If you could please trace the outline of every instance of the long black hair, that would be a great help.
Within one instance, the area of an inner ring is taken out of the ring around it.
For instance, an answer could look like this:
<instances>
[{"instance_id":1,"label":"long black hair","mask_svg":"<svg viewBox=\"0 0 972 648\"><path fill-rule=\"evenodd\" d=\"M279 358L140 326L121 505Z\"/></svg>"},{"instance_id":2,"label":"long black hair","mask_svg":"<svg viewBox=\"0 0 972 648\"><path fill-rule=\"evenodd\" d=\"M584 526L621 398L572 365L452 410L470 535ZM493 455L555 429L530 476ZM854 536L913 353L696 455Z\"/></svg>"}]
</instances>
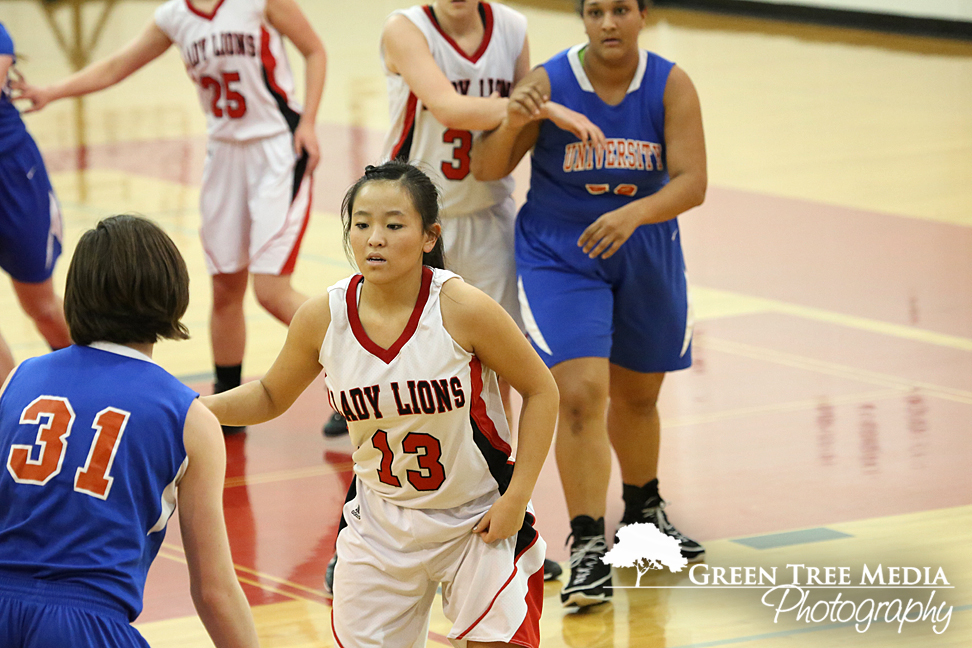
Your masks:
<instances>
[{"instance_id":1,"label":"long black hair","mask_svg":"<svg viewBox=\"0 0 972 648\"><path fill-rule=\"evenodd\" d=\"M364 175L349 188L342 202L343 239L345 250L349 260L353 260L349 239L354 201L361 188L369 182L380 181L399 182L408 193L414 207L422 219L423 227L426 232L439 222L439 191L428 176L416 167L403 161L393 160L377 166L367 166ZM439 236L432 251L423 253L423 265L444 270L444 256L442 238Z\"/></svg>"}]
</instances>

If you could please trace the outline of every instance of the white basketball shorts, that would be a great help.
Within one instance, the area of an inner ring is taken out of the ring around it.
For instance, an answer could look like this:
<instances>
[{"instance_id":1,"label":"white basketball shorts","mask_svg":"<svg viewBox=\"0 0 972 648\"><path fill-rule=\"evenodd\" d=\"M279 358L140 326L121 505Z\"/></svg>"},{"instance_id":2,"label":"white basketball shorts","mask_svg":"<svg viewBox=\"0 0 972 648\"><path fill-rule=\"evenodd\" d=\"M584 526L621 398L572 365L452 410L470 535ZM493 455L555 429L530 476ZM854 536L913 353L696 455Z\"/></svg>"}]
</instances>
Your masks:
<instances>
[{"instance_id":1,"label":"white basketball shorts","mask_svg":"<svg viewBox=\"0 0 972 648\"><path fill-rule=\"evenodd\" d=\"M387 502L356 480L356 494L344 507L343 515L348 525L340 531L337 542L338 559L334 573L332 619L336 645L345 648L417 648L426 646L429 616L437 588L441 582L444 615L454 623L448 637L455 647L464 647L467 641L506 642L530 648L539 646L539 624L543 595L543 562L546 545L529 523L516 536L489 545L470 530L499 496L496 492L454 509L409 509ZM532 522L532 512L526 517Z\"/></svg>"},{"instance_id":2,"label":"white basketball shorts","mask_svg":"<svg viewBox=\"0 0 972 648\"><path fill-rule=\"evenodd\" d=\"M515 232L514 225L516 208L512 197L486 210L455 217L442 217L441 224L446 268L460 275L465 281L486 293L501 305L513 318L519 327L523 329L519 306L514 249Z\"/></svg>"},{"instance_id":3,"label":"white basketball shorts","mask_svg":"<svg viewBox=\"0 0 972 648\"><path fill-rule=\"evenodd\" d=\"M242 142L209 139L203 177L200 204L202 223L200 232L209 274L233 273L245 269L255 274L283 275L293 272L301 239L309 219L311 200L311 178L303 175L304 164L298 165L293 146L293 136L288 132L277 136Z\"/></svg>"}]
</instances>

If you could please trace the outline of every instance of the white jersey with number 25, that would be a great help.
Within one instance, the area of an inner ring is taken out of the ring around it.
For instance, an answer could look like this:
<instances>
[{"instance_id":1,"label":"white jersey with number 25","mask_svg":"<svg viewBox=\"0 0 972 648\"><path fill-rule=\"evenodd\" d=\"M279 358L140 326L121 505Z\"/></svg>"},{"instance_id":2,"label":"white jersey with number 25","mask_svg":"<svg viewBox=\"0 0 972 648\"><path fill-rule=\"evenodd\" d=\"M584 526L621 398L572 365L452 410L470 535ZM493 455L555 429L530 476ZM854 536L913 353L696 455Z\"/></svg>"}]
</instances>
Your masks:
<instances>
[{"instance_id":1,"label":"white jersey with number 25","mask_svg":"<svg viewBox=\"0 0 972 648\"><path fill-rule=\"evenodd\" d=\"M295 102L293 78L280 35L265 19L266 0L222 0L207 14L192 7L187 0L168 0L155 11L155 23L179 49L188 74L196 84L203 109L207 116L207 129L210 137L221 140L243 141L272 136L294 130L300 117L300 106Z\"/></svg>"}]
</instances>

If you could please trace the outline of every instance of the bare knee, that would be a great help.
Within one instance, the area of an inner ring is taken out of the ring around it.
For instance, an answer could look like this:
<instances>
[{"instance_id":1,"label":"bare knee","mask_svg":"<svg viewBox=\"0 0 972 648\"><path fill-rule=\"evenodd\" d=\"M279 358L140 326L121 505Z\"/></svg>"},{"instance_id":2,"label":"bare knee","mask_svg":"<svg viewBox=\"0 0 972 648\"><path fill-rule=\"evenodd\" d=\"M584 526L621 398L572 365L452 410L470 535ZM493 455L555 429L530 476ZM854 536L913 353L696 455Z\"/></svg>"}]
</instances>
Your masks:
<instances>
[{"instance_id":1,"label":"bare knee","mask_svg":"<svg viewBox=\"0 0 972 648\"><path fill-rule=\"evenodd\" d=\"M25 300L21 302L24 311L33 321L38 323L51 322L57 322L63 319L63 308L60 301L52 294L49 298Z\"/></svg>"},{"instance_id":2,"label":"bare knee","mask_svg":"<svg viewBox=\"0 0 972 648\"><path fill-rule=\"evenodd\" d=\"M597 419L603 419L607 400L607 386L601 381L590 378L578 378L558 385L560 392L560 416L567 429L575 433L580 433L585 429L589 427L588 423Z\"/></svg>"},{"instance_id":3,"label":"bare knee","mask_svg":"<svg viewBox=\"0 0 972 648\"><path fill-rule=\"evenodd\" d=\"M230 274L217 274L212 277L213 293L213 310L220 311L242 306L247 283L247 275L246 271Z\"/></svg>"},{"instance_id":4,"label":"bare knee","mask_svg":"<svg viewBox=\"0 0 972 648\"><path fill-rule=\"evenodd\" d=\"M626 410L632 414L639 416L651 416L655 414L657 410L657 394L636 394L627 396L620 398L612 395L610 403L612 408L618 408Z\"/></svg>"},{"instance_id":5,"label":"bare knee","mask_svg":"<svg viewBox=\"0 0 972 648\"><path fill-rule=\"evenodd\" d=\"M283 286L276 287L268 285L264 282L254 281L254 294L259 305L266 310L275 315L288 300L288 293L293 290L288 284Z\"/></svg>"}]
</instances>

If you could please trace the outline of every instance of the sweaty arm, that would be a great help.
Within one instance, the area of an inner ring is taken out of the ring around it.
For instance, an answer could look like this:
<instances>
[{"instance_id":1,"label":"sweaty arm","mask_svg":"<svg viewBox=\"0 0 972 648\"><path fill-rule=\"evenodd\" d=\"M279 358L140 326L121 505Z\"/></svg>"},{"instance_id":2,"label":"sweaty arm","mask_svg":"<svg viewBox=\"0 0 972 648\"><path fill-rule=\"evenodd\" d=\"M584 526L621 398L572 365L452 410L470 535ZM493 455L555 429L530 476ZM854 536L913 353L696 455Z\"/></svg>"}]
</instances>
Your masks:
<instances>
[{"instance_id":1,"label":"sweaty arm","mask_svg":"<svg viewBox=\"0 0 972 648\"><path fill-rule=\"evenodd\" d=\"M467 130L487 130L496 128L506 113L507 99L494 96L488 98L470 97L459 94L435 62L425 37L416 25L403 15L393 15L386 23L381 34L381 45L386 66L391 73L400 75L413 93L432 113L435 118L445 127ZM524 47L528 67L528 48ZM517 69L521 65L518 58Z\"/></svg>"},{"instance_id":2,"label":"sweaty arm","mask_svg":"<svg viewBox=\"0 0 972 648\"><path fill-rule=\"evenodd\" d=\"M113 54L106 58L91 64L61 81L46 87L36 87L22 82L14 82L13 87L19 92L14 99L26 99L32 102L32 107L24 112L32 112L42 108L51 101L62 98L82 96L114 85L159 56L171 45L171 41L154 22L150 22L135 39Z\"/></svg>"},{"instance_id":3,"label":"sweaty arm","mask_svg":"<svg viewBox=\"0 0 972 648\"><path fill-rule=\"evenodd\" d=\"M289 327L284 345L273 364L264 377L219 394L201 398L202 403L212 411L223 425L252 425L270 420L285 412L322 370L319 360L320 349L330 322L328 294L308 299L297 311Z\"/></svg>"},{"instance_id":4,"label":"sweaty arm","mask_svg":"<svg viewBox=\"0 0 972 648\"><path fill-rule=\"evenodd\" d=\"M249 606L236 576L229 545L223 511L223 491L225 471L225 448L220 428L214 416L195 400L187 413L183 436L189 464L178 488L178 507L181 533L189 570L191 596L196 609L216 648L256 648L258 644L256 629Z\"/></svg>"},{"instance_id":5,"label":"sweaty arm","mask_svg":"<svg viewBox=\"0 0 972 648\"><path fill-rule=\"evenodd\" d=\"M481 362L507 381L522 396L523 404L520 416L515 467L510 484L505 494L496 502L474 529L487 543L509 537L520 529L526 508L549 450L559 406L559 394L554 378L512 319L496 302L474 287L454 278L443 285L441 302L444 325L458 344L478 357Z\"/></svg>"}]
</instances>

